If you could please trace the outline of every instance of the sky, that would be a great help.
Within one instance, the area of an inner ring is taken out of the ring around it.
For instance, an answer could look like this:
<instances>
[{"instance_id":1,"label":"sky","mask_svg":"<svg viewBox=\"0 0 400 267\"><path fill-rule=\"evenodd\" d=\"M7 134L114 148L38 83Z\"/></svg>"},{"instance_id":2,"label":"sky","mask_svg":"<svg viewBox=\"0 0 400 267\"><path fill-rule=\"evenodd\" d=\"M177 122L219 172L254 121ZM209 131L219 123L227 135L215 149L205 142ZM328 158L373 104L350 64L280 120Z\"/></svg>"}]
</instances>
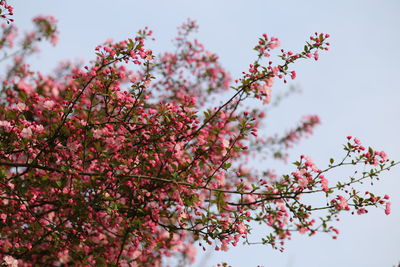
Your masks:
<instances>
[{"instance_id":1,"label":"sky","mask_svg":"<svg viewBox=\"0 0 400 267\"><path fill-rule=\"evenodd\" d=\"M248 68L255 55L252 49L263 32L281 39L282 48L300 51L308 37L315 32L330 33L331 51L322 53L318 62L309 60L296 63L297 79L290 84L302 89L302 94L291 96L278 108L270 112L269 128L277 133L293 126L304 115L319 114L323 123L315 131L314 135L292 150L290 160L295 160L300 153L312 156L317 164L327 163L328 158L341 155L341 147L347 135L356 136L365 144L387 152L390 157L400 160L400 120L400 85L398 81L400 74L400 15L400 0L281 1L257 0L240 1L210 0L197 1L183 0L152 0L144 1L112 0L60 1L48 0L9 0L15 6L15 22L23 32L31 28L30 18L39 14L55 16L59 20L60 40L57 47L43 46L42 53L32 59L32 65L38 69L48 71L55 67L57 62L68 59L88 61L94 57L94 47L107 39L121 40L133 37L138 30L147 25L152 29L157 40L151 46L156 54L170 49L177 27L189 18L196 20L201 27L196 37L204 43L207 49L218 54L222 65L235 77ZM296 235L287 244L283 254L266 246L237 247L227 252L199 252L197 261L193 266L213 266L224 261L233 266L298 267L375 267L390 266L400 263L400 166L381 176L381 182L374 184L373 191L391 195L393 204L392 215L386 216L382 209L371 210L367 215L359 216L346 215L335 225L342 231L337 241L322 233L312 237ZM276 82L275 91L283 90L285 85ZM252 235L259 236L262 230L258 229ZM346 173L338 173L338 178L346 177Z\"/></svg>"}]
</instances>

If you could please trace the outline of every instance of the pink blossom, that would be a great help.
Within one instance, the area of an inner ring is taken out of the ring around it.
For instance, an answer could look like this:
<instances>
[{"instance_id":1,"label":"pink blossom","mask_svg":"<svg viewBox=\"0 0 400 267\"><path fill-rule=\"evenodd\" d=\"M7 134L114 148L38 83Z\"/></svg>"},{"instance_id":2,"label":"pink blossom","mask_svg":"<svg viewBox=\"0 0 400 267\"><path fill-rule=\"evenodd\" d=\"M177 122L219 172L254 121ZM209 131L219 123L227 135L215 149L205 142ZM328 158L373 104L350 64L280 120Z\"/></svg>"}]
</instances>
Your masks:
<instances>
[{"instance_id":1,"label":"pink blossom","mask_svg":"<svg viewBox=\"0 0 400 267\"><path fill-rule=\"evenodd\" d=\"M266 104L269 104L271 100L271 88L267 85L269 84L263 84L259 90L260 94L261 92L265 97L263 102Z\"/></svg>"},{"instance_id":2,"label":"pink blossom","mask_svg":"<svg viewBox=\"0 0 400 267\"><path fill-rule=\"evenodd\" d=\"M319 59L319 55L318 51L315 51L314 54L314 59L317 61Z\"/></svg>"},{"instance_id":3,"label":"pink blossom","mask_svg":"<svg viewBox=\"0 0 400 267\"><path fill-rule=\"evenodd\" d=\"M224 251L228 251L229 250L229 246L228 241L224 239L225 240L222 240L221 250Z\"/></svg>"},{"instance_id":4,"label":"pink blossom","mask_svg":"<svg viewBox=\"0 0 400 267\"><path fill-rule=\"evenodd\" d=\"M57 256L58 256L61 263L64 264L68 263L69 259L70 259L69 252L66 248L64 251L58 253Z\"/></svg>"},{"instance_id":5,"label":"pink blossom","mask_svg":"<svg viewBox=\"0 0 400 267\"><path fill-rule=\"evenodd\" d=\"M43 108L49 110L51 110L54 105L55 105L54 101L50 100L46 100L43 104Z\"/></svg>"},{"instance_id":6,"label":"pink blossom","mask_svg":"<svg viewBox=\"0 0 400 267\"><path fill-rule=\"evenodd\" d=\"M391 202L387 202L385 208L385 214L388 215L391 213Z\"/></svg>"},{"instance_id":7,"label":"pink blossom","mask_svg":"<svg viewBox=\"0 0 400 267\"><path fill-rule=\"evenodd\" d=\"M52 34L50 38L52 39L50 41L53 46L56 46L59 40L58 35L54 34L53 35Z\"/></svg>"},{"instance_id":8,"label":"pink blossom","mask_svg":"<svg viewBox=\"0 0 400 267\"><path fill-rule=\"evenodd\" d=\"M298 180L299 184L303 187L307 187L307 186L309 182L307 178L303 176L300 176Z\"/></svg>"},{"instance_id":9,"label":"pink blossom","mask_svg":"<svg viewBox=\"0 0 400 267\"><path fill-rule=\"evenodd\" d=\"M101 138L103 133L102 129L94 129L93 132L93 137L97 139L100 139Z\"/></svg>"},{"instance_id":10,"label":"pink blossom","mask_svg":"<svg viewBox=\"0 0 400 267\"><path fill-rule=\"evenodd\" d=\"M39 124L40 125L37 125L33 128L35 128L35 132L38 134L42 133L44 130L44 129L43 125Z\"/></svg>"},{"instance_id":11,"label":"pink blossom","mask_svg":"<svg viewBox=\"0 0 400 267\"><path fill-rule=\"evenodd\" d=\"M18 267L18 260L14 258L11 256L8 255L3 258L3 259L8 266L11 267Z\"/></svg>"},{"instance_id":12,"label":"pink blossom","mask_svg":"<svg viewBox=\"0 0 400 267\"><path fill-rule=\"evenodd\" d=\"M26 108L26 107L25 103L19 102L16 106L17 110L21 112L25 110Z\"/></svg>"},{"instance_id":13,"label":"pink blossom","mask_svg":"<svg viewBox=\"0 0 400 267\"><path fill-rule=\"evenodd\" d=\"M229 140L225 139L223 139L222 142L224 148L229 148L230 144Z\"/></svg>"},{"instance_id":14,"label":"pink blossom","mask_svg":"<svg viewBox=\"0 0 400 267\"><path fill-rule=\"evenodd\" d=\"M337 208L340 209L349 210L349 206L347 201L344 197L339 195L337 198L339 201Z\"/></svg>"},{"instance_id":15,"label":"pink blossom","mask_svg":"<svg viewBox=\"0 0 400 267\"><path fill-rule=\"evenodd\" d=\"M31 127L27 127L29 128L24 128L21 132L21 136L26 139L28 139L32 137L33 133Z\"/></svg>"},{"instance_id":16,"label":"pink blossom","mask_svg":"<svg viewBox=\"0 0 400 267\"><path fill-rule=\"evenodd\" d=\"M363 208L361 208L357 210L357 214L359 215L367 213L367 210Z\"/></svg>"},{"instance_id":17,"label":"pink blossom","mask_svg":"<svg viewBox=\"0 0 400 267\"><path fill-rule=\"evenodd\" d=\"M322 174L321 176L321 181L320 181L323 191L326 192L329 190L328 181Z\"/></svg>"},{"instance_id":18,"label":"pink blossom","mask_svg":"<svg viewBox=\"0 0 400 267\"><path fill-rule=\"evenodd\" d=\"M308 229L305 227L300 227L299 229L299 233L303 234L306 233Z\"/></svg>"},{"instance_id":19,"label":"pink blossom","mask_svg":"<svg viewBox=\"0 0 400 267\"><path fill-rule=\"evenodd\" d=\"M11 128L11 123L8 121L0 121L0 127L3 127L7 130L5 131L9 131Z\"/></svg>"}]
</instances>

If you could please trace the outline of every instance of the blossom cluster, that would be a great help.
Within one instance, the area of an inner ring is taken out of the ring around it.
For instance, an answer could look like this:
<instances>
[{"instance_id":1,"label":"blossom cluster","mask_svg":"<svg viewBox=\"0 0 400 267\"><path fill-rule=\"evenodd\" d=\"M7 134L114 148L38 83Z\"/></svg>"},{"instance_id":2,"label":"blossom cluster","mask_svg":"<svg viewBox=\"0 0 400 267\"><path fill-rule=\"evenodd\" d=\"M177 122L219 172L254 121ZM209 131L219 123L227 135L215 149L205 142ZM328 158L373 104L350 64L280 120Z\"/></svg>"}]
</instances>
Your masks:
<instances>
[{"instance_id":1,"label":"blossom cluster","mask_svg":"<svg viewBox=\"0 0 400 267\"><path fill-rule=\"evenodd\" d=\"M8 24L13 21L15 20L9 17L13 15L13 7L6 2L5 0L1 0L0 3L0 16L1 18L6 20Z\"/></svg>"}]
</instances>

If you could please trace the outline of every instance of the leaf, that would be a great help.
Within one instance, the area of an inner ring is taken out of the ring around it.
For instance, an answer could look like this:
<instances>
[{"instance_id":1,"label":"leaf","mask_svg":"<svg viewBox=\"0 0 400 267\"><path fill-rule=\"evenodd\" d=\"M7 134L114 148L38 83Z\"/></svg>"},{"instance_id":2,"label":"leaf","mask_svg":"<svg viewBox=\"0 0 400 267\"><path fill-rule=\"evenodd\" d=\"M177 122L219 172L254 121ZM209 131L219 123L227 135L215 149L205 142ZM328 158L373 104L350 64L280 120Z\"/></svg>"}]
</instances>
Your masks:
<instances>
[{"instance_id":1,"label":"leaf","mask_svg":"<svg viewBox=\"0 0 400 267\"><path fill-rule=\"evenodd\" d=\"M371 155L371 157L374 153L373 149L370 147L368 147L368 151Z\"/></svg>"},{"instance_id":2,"label":"leaf","mask_svg":"<svg viewBox=\"0 0 400 267\"><path fill-rule=\"evenodd\" d=\"M228 162L224 164L223 169L227 170L228 169L232 166L232 164Z\"/></svg>"},{"instance_id":3,"label":"leaf","mask_svg":"<svg viewBox=\"0 0 400 267\"><path fill-rule=\"evenodd\" d=\"M217 192L216 195L216 201L217 207L219 212L222 213L224 209L224 208L226 205L226 203L224 199L225 198L225 194L222 192Z\"/></svg>"},{"instance_id":4,"label":"leaf","mask_svg":"<svg viewBox=\"0 0 400 267\"><path fill-rule=\"evenodd\" d=\"M60 188L62 187L62 181L61 180L57 180L56 183L57 187Z\"/></svg>"}]
</instances>

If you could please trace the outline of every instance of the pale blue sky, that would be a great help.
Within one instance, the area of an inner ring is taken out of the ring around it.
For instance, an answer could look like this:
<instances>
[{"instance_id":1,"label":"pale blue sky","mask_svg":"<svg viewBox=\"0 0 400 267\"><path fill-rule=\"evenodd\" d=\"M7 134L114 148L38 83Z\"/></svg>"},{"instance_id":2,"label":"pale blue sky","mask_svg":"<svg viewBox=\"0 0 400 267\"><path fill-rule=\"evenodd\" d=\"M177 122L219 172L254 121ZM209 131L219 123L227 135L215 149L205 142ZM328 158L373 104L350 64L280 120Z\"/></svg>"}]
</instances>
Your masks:
<instances>
[{"instance_id":1,"label":"pale blue sky","mask_svg":"<svg viewBox=\"0 0 400 267\"><path fill-rule=\"evenodd\" d=\"M79 1L75 0L62 1L46 0L17 0L8 2L14 3L16 24L25 30L30 27L29 19L38 14L50 14L59 19L60 43L56 48L45 46L40 56L34 58L33 65L44 70L52 69L58 61L66 59L92 59L95 46L108 38L118 40L132 37L138 29L147 26L154 30L157 41L152 45L156 54L171 47L170 41L175 35L177 26L188 18L196 19L200 26L198 37L208 49L219 54L222 63L236 78L251 62L254 55L252 48L260 35L265 32L281 39L282 47L295 50L302 48L305 40L315 31L331 34L331 51L322 54L318 62L306 61L296 65L298 77L294 84L302 88L303 93L289 98L280 108L271 112L270 128L275 132L292 126L304 114L320 114L323 123L315 132L314 136L293 150L291 159L302 153L313 156L317 163L324 163L332 156L338 156L346 135L358 136L364 143L385 151L395 159L400 159L399 123L400 107L400 85L398 81L400 74L400 15L400 0L323 1L244 1L232 0L228 1L208 0L199 1L179 0L162 1L94 0ZM266 246L238 247L227 252L199 253L199 259L206 255L210 257L204 266L211 266L224 260L234 266L299 267L390 267L400 261L400 167L382 176L381 182L375 186L375 191L391 194L393 203L392 216L385 216L382 210L374 210L363 216L345 216L337 225L342 233L337 241L323 234L311 238L297 235L287 245L285 253L279 253ZM284 87L277 82L276 90Z\"/></svg>"}]
</instances>

